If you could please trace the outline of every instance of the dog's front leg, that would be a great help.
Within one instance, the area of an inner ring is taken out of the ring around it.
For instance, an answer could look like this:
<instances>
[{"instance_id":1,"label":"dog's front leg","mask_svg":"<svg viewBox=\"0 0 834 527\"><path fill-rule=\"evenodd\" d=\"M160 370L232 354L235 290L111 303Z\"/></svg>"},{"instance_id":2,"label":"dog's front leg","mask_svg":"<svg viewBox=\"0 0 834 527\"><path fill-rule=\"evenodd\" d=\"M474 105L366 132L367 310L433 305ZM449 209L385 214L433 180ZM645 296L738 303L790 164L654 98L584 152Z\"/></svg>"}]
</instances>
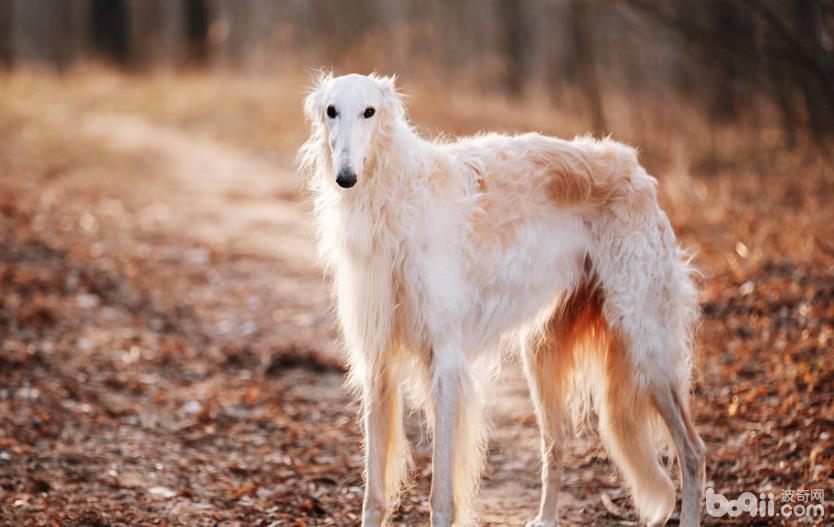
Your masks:
<instances>
[{"instance_id":1,"label":"dog's front leg","mask_svg":"<svg viewBox=\"0 0 834 527\"><path fill-rule=\"evenodd\" d=\"M432 460L432 480L430 498L432 527L450 527L455 519L454 481L455 451L455 437L461 401L461 376L468 373L463 366L464 361L461 350L450 347L435 347L432 352L433 368L432 382L434 413L434 430Z\"/></svg>"},{"instance_id":2,"label":"dog's front leg","mask_svg":"<svg viewBox=\"0 0 834 527\"><path fill-rule=\"evenodd\" d=\"M363 401L365 440L365 492L363 504L363 527L381 527L384 523L387 510L386 481L386 471L395 468L388 465L394 462L389 451L395 419L399 405L398 390L382 375L367 383L363 390Z\"/></svg>"}]
</instances>

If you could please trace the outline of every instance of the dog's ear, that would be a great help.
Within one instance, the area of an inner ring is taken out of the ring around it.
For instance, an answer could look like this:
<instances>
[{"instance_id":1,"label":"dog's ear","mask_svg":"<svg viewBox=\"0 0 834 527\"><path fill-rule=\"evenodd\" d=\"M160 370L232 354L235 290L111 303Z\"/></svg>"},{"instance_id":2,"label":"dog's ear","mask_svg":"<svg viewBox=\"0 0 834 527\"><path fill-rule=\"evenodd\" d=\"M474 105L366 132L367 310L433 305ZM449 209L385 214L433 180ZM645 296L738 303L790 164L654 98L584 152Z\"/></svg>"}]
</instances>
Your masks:
<instances>
[{"instance_id":1,"label":"dog's ear","mask_svg":"<svg viewBox=\"0 0 834 527\"><path fill-rule=\"evenodd\" d=\"M318 72L314 82L313 87L308 95L304 98L304 111L306 119L312 124L317 124L323 122L323 101L322 99L326 85L333 78L331 73Z\"/></svg>"},{"instance_id":2,"label":"dog's ear","mask_svg":"<svg viewBox=\"0 0 834 527\"><path fill-rule=\"evenodd\" d=\"M309 185L313 186L316 179L315 175L329 164L328 158L329 150L325 147L326 141L326 129L324 123L324 96L327 85L332 78L332 74L321 72L316 72L311 90L305 98L303 104L303 110L310 127L310 133L308 138L297 153L296 162L301 173L305 174Z\"/></svg>"},{"instance_id":3,"label":"dog's ear","mask_svg":"<svg viewBox=\"0 0 834 527\"><path fill-rule=\"evenodd\" d=\"M390 76L371 76L376 80L383 94L383 108L384 112L397 118L403 118L405 115L404 96L397 90L396 83L396 75Z\"/></svg>"}]
</instances>

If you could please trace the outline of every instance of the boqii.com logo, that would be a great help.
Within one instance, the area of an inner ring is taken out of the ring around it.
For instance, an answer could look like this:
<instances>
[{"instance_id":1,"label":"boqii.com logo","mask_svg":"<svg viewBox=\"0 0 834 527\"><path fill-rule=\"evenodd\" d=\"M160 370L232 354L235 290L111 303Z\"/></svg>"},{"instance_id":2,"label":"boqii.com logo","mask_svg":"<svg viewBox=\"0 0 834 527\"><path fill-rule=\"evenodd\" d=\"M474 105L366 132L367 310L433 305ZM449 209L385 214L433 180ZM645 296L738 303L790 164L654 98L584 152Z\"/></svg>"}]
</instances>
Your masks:
<instances>
[{"instance_id":1,"label":"boqii.com logo","mask_svg":"<svg viewBox=\"0 0 834 527\"><path fill-rule=\"evenodd\" d=\"M713 488L706 488L706 512L713 517L738 517L745 513L751 517L766 518L770 517L797 518L820 518L825 516L825 508L824 489L796 490L782 490L779 499L772 493L762 493L744 492L735 499L729 499L723 495L715 492Z\"/></svg>"}]
</instances>

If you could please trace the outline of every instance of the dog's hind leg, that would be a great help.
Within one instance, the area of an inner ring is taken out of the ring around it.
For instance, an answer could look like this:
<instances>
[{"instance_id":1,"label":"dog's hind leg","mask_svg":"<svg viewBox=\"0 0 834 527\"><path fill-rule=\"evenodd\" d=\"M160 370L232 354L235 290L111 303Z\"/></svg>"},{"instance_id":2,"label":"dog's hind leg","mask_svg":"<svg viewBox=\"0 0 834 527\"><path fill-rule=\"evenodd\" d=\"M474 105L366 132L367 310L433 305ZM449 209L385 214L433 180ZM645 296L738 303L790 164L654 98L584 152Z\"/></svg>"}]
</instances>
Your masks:
<instances>
[{"instance_id":1,"label":"dog's hind leg","mask_svg":"<svg viewBox=\"0 0 834 527\"><path fill-rule=\"evenodd\" d=\"M654 405L668 429L675 446L681 471L682 486L681 517L680 526L685 527L692 527L700 525L701 507L705 475L705 446L698 434L690 418L686 403L676 388L669 384L652 388Z\"/></svg>"},{"instance_id":2,"label":"dog's hind leg","mask_svg":"<svg viewBox=\"0 0 834 527\"><path fill-rule=\"evenodd\" d=\"M600 406L600 426L613 458L621 467L631 488L640 517L649 523L664 523L674 509L675 495L671 480L658 463L658 439L667 439L663 426L668 429L681 456L682 468L685 472L683 520L690 526L697 524L700 505L700 484L693 481L701 476L702 450L680 402L688 390L692 363L691 342L692 326L697 316L697 292L690 277L691 272L678 247L668 217L657 207L653 181L639 167L628 175L628 199L611 203L606 212L597 218L592 227L595 244L592 256L593 264L604 294L603 313L608 329L607 346L600 375L604 377L604 390L597 401Z\"/></svg>"},{"instance_id":3,"label":"dog's hind leg","mask_svg":"<svg viewBox=\"0 0 834 527\"><path fill-rule=\"evenodd\" d=\"M375 377L363 387L363 406L366 449L365 456L365 476L366 480L362 523L362 527L381 527L384 523L388 508L393 505L399 494L400 486L408 461L408 445L403 428L402 403L398 378L387 371Z\"/></svg>"},{"instance_id":4,"label":"dog's hind leg","mask_svg":"<svg viewBox=\"0 0 834 527\"><path fill-rule=\"evenodd\" d=\"M521 343L522 359L541 434L541 447L542 465L541 469L542 491L538 514L535 519L527 523L527 527L555 527L559 521L558 497L560 489L563 446L567 422L566 398L572 373L575 366L574 347L588 326L589 316L594 307L586 294L580 294L568 302L563 309L557 309L543 328L523 337Z\"/></svg>"},{"instance_id":5,"label":"dog's hind leg","mask_svg":"<svg viewBox=\"0 0 834 527\"><path fill-rule=\"evenodd\" d=\"M560 489L565 417L564 398L564 388L560 382L561 378L559 350L548 347L540 347L532 343L525 343L522 355L527 378L540 429L542 465L541 469L542 493L537 517L526 525L529 527L555 527L558 523L559 512L558 507L558 496Z\"/></svg>"}]
</instances>

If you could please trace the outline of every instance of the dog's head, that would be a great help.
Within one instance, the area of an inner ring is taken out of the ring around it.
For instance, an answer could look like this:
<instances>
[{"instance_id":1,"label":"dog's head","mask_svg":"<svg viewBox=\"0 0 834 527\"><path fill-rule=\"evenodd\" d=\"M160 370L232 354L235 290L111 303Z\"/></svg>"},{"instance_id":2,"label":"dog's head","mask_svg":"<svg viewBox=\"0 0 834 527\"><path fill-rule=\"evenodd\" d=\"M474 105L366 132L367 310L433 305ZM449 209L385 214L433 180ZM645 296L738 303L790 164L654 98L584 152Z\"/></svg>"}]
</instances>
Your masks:
<instances>
[{"instance_id":1,"label":"dog's head","mask_svg":"<svg viewBox=\"0 0 834 527\"><path fill-rule=\"evenodd\" d=\"M396 90L394 77L370 76L351 74L334 78L330 74L320 77L313 90L305 99L304 108L306 116L312 127L310 139L305 147L309 151L305 155L314 153L315 160L305 162L316 164L315 171L331 171L332 180L344 189L351 188L361 179L376 147L391 128L391 124L402 118L404 113L401 97Z\"/></svg>"}]
</instances>

